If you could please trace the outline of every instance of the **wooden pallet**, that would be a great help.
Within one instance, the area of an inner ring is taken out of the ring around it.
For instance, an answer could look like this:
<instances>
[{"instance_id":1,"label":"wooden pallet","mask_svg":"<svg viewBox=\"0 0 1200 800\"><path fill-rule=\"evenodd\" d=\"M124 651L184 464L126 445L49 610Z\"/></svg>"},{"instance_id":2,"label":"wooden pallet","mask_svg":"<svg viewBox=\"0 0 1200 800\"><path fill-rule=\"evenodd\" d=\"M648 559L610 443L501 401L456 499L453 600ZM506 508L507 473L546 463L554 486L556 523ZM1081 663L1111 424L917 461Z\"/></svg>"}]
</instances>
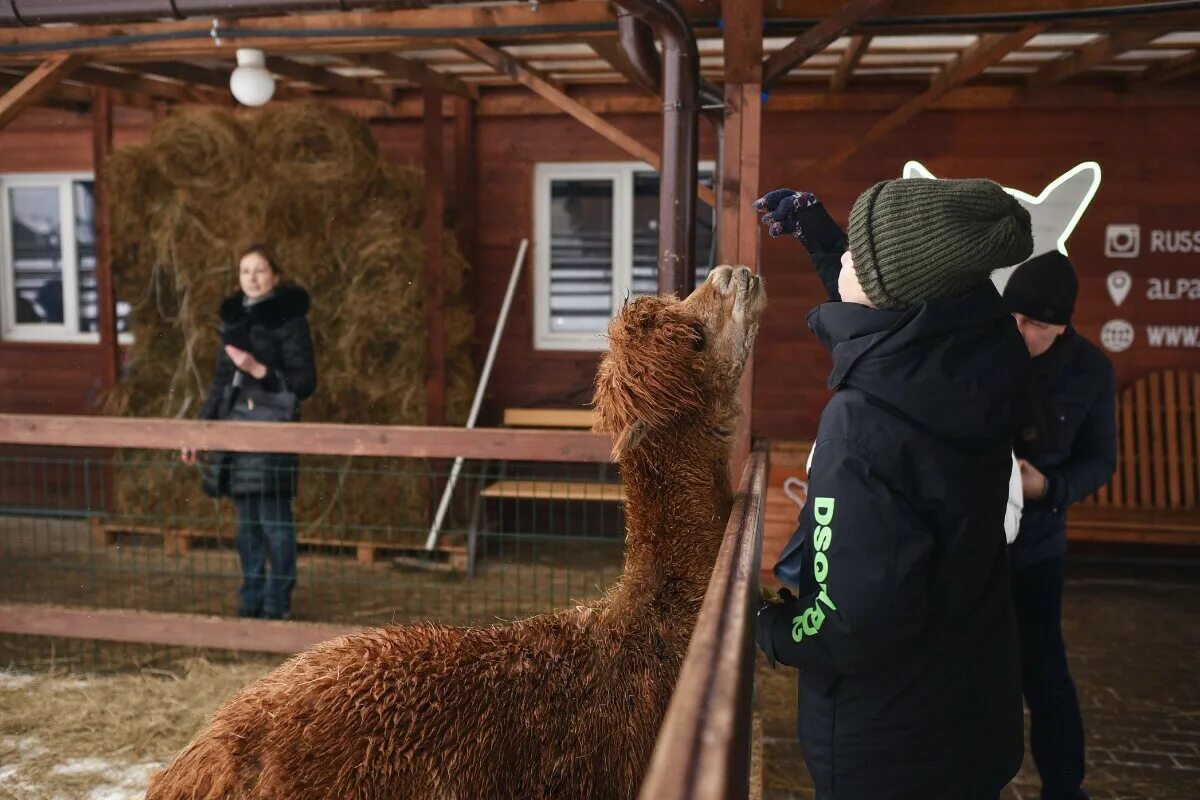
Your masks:
<instances>
[{"instance_id":1,"label":"wooden pallet","mask_svg":"<svg viewBox=\"0 0 1200 800\"><path fill-rule=\"evenodd\" d=\"M430 557L420 545L406 545L378 542L301 538L297 539L298 551L328 555L353 553L359 565L372 566L390 559L396 565L441 571L466 571L468 562L466 546L440 545ZM233 533L222 531L200 531L102 522L96 518L92 523L92 539L94 548L101 549L115 545L121 534L162 538L164 554L174 556L185 556L195 544L220 542L232 545L235 539Z\"/></svg>"}]
</instances>

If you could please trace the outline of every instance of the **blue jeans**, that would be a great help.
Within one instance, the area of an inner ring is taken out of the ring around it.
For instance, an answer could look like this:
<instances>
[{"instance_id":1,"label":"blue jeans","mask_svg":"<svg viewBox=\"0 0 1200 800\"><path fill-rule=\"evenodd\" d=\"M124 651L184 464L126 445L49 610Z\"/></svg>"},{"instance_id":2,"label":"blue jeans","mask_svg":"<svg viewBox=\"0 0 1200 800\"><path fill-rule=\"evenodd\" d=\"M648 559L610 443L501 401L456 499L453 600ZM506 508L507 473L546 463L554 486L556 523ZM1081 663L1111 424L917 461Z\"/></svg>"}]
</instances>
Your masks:
<instances>
[{"instance_id":1,"label":"blue jeans","mask_svg":"<svg viewBox=\"0 0 1200 800\"><path fill-rule=\"evenodd\" d=\"M265 496L253 494L234 496L233 500L238 512L238 524L236 542L244 580L239 593L238 616L281 618L289 616L291 593L296 581L296 538L290 498L286 496ZM270 575L266 575L266 564L270 561Z\"/></svg>"}]
</instances>

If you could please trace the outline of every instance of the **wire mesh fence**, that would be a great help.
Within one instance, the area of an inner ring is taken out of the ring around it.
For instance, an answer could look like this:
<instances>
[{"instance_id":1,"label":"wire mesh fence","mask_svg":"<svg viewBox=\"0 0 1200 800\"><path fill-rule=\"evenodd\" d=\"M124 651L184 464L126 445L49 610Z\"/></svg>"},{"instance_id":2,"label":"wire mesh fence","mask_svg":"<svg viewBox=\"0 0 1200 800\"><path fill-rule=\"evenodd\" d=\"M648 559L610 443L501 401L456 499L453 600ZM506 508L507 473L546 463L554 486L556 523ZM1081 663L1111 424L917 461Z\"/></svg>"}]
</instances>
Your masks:
<instances>
[{"instance_id":1,"label":"wire mesh fence","mask_svg":"<svg viewBox=\"0 0 1200 800\"><path fill-rule=\"evenodd\" d=\"M0 454L0 604L49 604L79 608L237 616L246 544L256 534L245 527L246 501L288 506L293 516L296 564L290 611L292 619L357 626L428 621L450 624L480 624L529 616L600 596L621 572L624 545L620 487L614 464L478 460L465 462L434 552L424 547L451 465L448 460L313 456L282 464L296 488L295 502L274 500L272 493L212 499L199 490L205 464L182 464L178 452L6 446ZM109 668L173 658L181 649L0 633L0 664L68 663L78 668Z\"/></svg>"}]
</instances>

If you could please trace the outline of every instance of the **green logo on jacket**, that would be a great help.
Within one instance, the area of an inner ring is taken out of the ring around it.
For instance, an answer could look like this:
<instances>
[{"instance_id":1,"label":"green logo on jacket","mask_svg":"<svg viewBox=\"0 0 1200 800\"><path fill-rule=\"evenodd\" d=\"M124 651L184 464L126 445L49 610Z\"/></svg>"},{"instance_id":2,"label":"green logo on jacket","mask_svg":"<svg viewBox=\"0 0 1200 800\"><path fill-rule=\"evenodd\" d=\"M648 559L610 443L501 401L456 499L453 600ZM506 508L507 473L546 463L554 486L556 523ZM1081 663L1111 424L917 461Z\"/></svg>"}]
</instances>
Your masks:
<instances>
[{"instance_id":1,"label":"green logo on jacket","mask_svg":"<svg viewBox=\"0 0 1200 800\"><path fill-rule=\"evenodd\" d=\"M838 610L827 594L827 583L830 566L826 553L832 541L832 526L835 503L835 498L817 497L814 501L814 518L818 526L814 535L814 544L815 552L813 564L814 576L821 590L812 606L793 618L792 639L798 643L806 636L816 635L820 630L825 619L825 610L821 608L821 604L833 611Z\"/></svg>"}]
</instances>

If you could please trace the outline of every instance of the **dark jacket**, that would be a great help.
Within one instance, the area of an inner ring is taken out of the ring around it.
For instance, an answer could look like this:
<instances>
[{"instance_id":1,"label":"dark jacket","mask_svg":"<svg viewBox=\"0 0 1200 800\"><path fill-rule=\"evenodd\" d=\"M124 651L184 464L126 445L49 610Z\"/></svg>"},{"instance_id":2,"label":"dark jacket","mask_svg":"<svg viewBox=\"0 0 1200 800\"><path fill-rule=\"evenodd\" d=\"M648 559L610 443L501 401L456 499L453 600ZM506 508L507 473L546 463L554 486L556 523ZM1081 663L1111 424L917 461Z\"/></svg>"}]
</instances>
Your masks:
<instances>
[{"instance_id":1,"label":"dark jacket","mask_svg":"<svg viewBox=\"0 0 1200 800\"><path fill-rule=\"evenodd\" d=\"M829 386L837 391L822 413L812 460L808 499L797 531L775 567L778 578L799 590L796 601L760 612L760 638L781 662L800 668L800 738L819 798L956 800L995 797L1022 765L1023 747L1018 658L1003 526L1019 397L1028 378L1029 359L1020 335L990 282L957 299L932 301L904 311L880 311L849 303L825 303L809 315L809 325L834 354Z\"/></svg>"},{"instance_id":2,"label":"dark jacket","mask_svg":"<svg viewBox=\"0 0 1200 800\"><path fill-rule=\"evenodd\" d=\"M291 391L300 401L310 397L316 389L317 377L310 332L305 316L310 306L309 294L299 286L285 284L276 288L271 296L247 307L241 291L226 298L220 306L221 346L219 350L213 383L199 415L201 419L226 419L240 392L270 392ZM294 496L296 457L291 455L262 453L237 453L231 455L231 465L226 492L233 495L262 494ZM247 374L239 372L225 352L225 343L248 349L269 371L261 381Z\"/></svg>"},{"instance_id":3,"label":"dark jacket","mask_svg":"<svg viewBox=\"0 0 1200 800\"><path fill-rule=\"evenodd\" d=\"M1026 500L1018 537L1012 547L1011 559L1014 567L1022 567L1065 556L1067 548L1066 529L1068 507L1103 486L1111 477L1116 467L1115 380L1111 361L1095 346L1069 328L1048 351L1034 360L1034 395L1041 403L1043 427L1035 444L1018 444L1017 455L1028 460L1047 477L1047 491L1042 499Z\"/></svg>"}]
</instances>

